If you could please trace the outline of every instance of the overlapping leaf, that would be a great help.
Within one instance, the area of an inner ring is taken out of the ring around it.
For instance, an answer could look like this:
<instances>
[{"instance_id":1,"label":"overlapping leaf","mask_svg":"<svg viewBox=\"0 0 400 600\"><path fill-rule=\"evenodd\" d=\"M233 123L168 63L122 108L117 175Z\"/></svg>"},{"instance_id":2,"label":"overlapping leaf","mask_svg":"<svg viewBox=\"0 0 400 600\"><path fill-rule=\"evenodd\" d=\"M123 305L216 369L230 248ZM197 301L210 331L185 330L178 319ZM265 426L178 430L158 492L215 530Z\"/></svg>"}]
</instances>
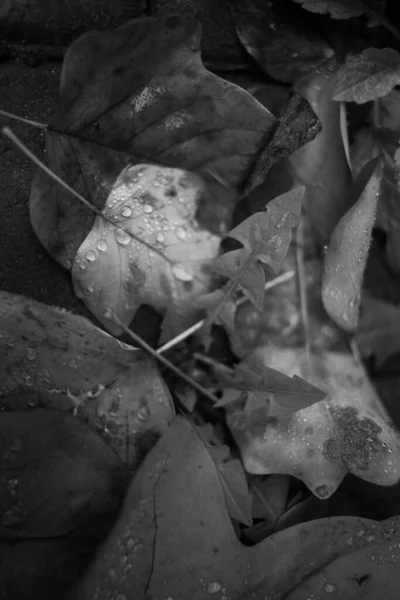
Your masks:
<instances>
[{"instance_id":1,"label":"overlapping leaf","mask_svg":"<svg viewBox=\"0 0 400 600\"><path fill-rule=\"evenodd\" d=\"M294 2L301 4L303 8L311 12L322 14L328 14L335 19L346 19L360 16L367 12L368 9L363 0L294 0Z\"/></svg>"},{"instance_id":2,"label":"overlapping leaf","mask_svg":"<svg viewBox=\"0 0 400 600\"><path fill-rule=\"evenodd\" d=\"M196 216L201 196L206 194L204 182L198 177L185 171L148 165L125 168L118 178L102 213L107 221L98 216L90 233L78 250L72 270L75 292L111 333L119 335L122 329L102 315L109 309L128 327L140 304L147 304L164 313L168 309L174 309L177 330L169 332L173 336L189 325L196 314L194 299L207 291L211 276L205 273L203 267L218 255L220 238L199 227ZM113 223L124 228L114 227Z\"/></svg>"},{"instance_id":3,"label":"overlapping leaf","mask_svg":"<svg viewBox=\"0 0 400 600\"><path fill-rule=\"evenodd\" d=\"M333 99L337 101L349 101L361 104L387 95L394 87L400 83L400 54L395 50L391 48L380 49L372 48L368 48L358 55L352 57L339 69L333 93Z\"/></svg>"},{"instance_id":4,"label":"overlapping leaf","mask_svg":"<svg viewBox=\"0 0 400 600\"><path fill-rule=\"evenodd\" d=\"M201 27L197 22L175 18L150 18L134 20L112 31L92 32L78 39L68 50L64 60L61 80L59 109L49 125L46 135L46 164L71 186L99 209L103 208L115 181L125 166L148 162L195 171L206 179L213 198L211 205L214 225L224 224L230 217L237 193L258 153L265 144L276 125L276 118L247 92L207 71L200 60ZM40 170L32 188L30 207L33 227L41 242L58 261L67 268L71 267L77 251L91 229L94 221L94 214Z\"/></svg>"},{"instance_id":5,"label":"overlapping leaf","mask_svg":"<svg viewBox=\"0 0 400 600\"><path fill-rule=\"evenodd\" d=\"M398 560L399 519L395 518L379 524L365 519L346 517L316 520L287 529L272 536L253 547L246 547L238 541L228 515L223 490L216 467L202 441L187 421L178 417L144 462L139 472L132 482L118 519L109 538L102 547L76 593L76 600L87 600L97 593L98 600L104 600L111 596L128 598L133 595L139 600L149 596L185 600L189 598L205 600L214 595L228 597L234 600L264 599L269 596L282 600L313 573L312 590L318 593L327 567L334 568L336 557L351 555L352 560L366 548L383 558L390 549L394 561ZM338 579L331 579L341 597L347 597L357 583L349 577ZM368 561L368 574L374 575L381 566ZM389 582L398 582L398 570L392 568ZM390 594L387 600L397 600L397 595ZM331 581L325 577L323 586ZM370 589L367 577L366 590ZM377 594L370 599L378 600Z\"/></svg>"},{"instance_id":6,"label":"overlapping leaf","mask_svg":"<svg viewBox=\"0 0 400 600\"><path fill-rule=\"evenodd\" d=\"M346 331L354 332L358 322L362 283L377 207L377 203L381 174L381 164L379 159L373 159L362 170L354 183L351 194L357 201L340 221L333 232L324 261L324 274L322 286L322 298L326 311L339 327Z\"/></svg>"},{"instance_id":7,"label":"overlapping leaf","mask_svg":"<svg viewBox=\"0 0 400 600\"><path fill-rule=\"evenodd\" d=\"M274 473L291 474L302 480L317 497L324 499L332 495L348 472L368 481L381 485L392 485L400 480L400 433L395 430L366 375L362 366L348 354L324 352L313 356L313 383L327 392L329 398L292 414L289 418L270 405L252 417L247 417L240 407L234 406L227 413L228 423L240 449L246 470L251 473L265 474ZM300 349L286 349L271 345L257 350L264 363L290 376L296 373L300 375L306 374L309 368L307 353Z\"/></svg>"},{"instance_id":8,"label":"overlapping leaf","mask_svg":"<svg viewBox=\"0 0 400 600\"><path fill-rule=\"evenodd\" d=\"M247 295L256 308L261 310L263 306L265 279L265 273L260 263L268 264L274 271L278 271L286 255L292 237L292 228L298 225L300 216L302 198L304 193L304 187L298 187L272 200L267 206L265 212L256 213L229 232L229 237L235 239L243 245L242 249L231 251L219 257L214 264L215 270L231 280L226 293L226 297L239 287Z\"/></svg>"}]
</instances>

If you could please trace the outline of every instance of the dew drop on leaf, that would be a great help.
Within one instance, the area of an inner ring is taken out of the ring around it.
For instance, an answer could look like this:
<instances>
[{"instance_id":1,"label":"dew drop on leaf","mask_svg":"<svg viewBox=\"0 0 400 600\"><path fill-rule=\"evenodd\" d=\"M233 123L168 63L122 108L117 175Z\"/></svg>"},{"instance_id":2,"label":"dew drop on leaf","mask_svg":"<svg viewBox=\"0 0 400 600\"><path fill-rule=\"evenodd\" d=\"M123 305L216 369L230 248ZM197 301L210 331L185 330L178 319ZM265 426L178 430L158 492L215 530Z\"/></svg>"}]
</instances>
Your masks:
<instances>
[{"instance_id":1,"label":"dew drop on leaf","mask_svg":"<svg viewBox=\"0 0 400 600\"><path fill-rule=\"evenodd\" d=\"M330 583L326 583L324 587L324 591L329 594L332 593L336 593L338 590L337 586L334 584Z\"/></svg>"},{"instance_id":2,"label":"dew drop on leaf","mask_svg":"<svg viewBox=\"0 0 400 600\"><path fill-rule=\"evenodd\" d=\"M220 591L222 587L220 583L218 582L211 582L213 583L209 583L207 587L207 591L211 594L215 594L219 592Z\"/></svg>"},{"instance_id":3,"label":"dew drop on leaf","mask_svg":"<svg viewBox=\"0 0 400 600\"><path fill-rule=\"evenodd\" d=\"M124 206L121 211L121 215L126 218L127 218L131 217L132 213L132 209L128 206Z\"/></svg>"},{"instance_id":4,"label":"dew drop on leaf","mask_svg":"<svg viewBox=\"0 0 400 600\"><path fill-rule=\"evenodd\" d=\"M153 212L153 207L151 205L147 204L146 203L143 207L144 212L149 214Z\"/></svg>"},{"instance_id":5,"label":"dew drop on leaf","mask_svg":"<svg viewBox=\"0 0 400 600\"><path fill-rule=\"evenodd\" d=\"M145 408L144 407L138 410L137 416L139 420L144 421L149 417L149 411Z\"/></svg>"},{"instance_id":6,"label":"dew drop on leaf","mask_svg":"<svg viewBox=\"0 0 400 600\"><path fill-rule=\"evenodd\" d=\"M180 227L178 227L175 232L177 237L182 240L186 239L187 235L186 231L184 228Z\"/></svg>"},{"instance_id":7,"label":"dew drop on leaf","mask_svg":"<svg viewBox=\"0 0 400 600\"><path fill-rule=\"evenodd\" d=\"M96 255L94 251L90 250L86 253L85 257L88 262L94 262L96 259Z\"/></svg>"},{"instance_id":8,"label":"dew drop on leaf","mask_svg":"<svg viewBox=\"0 0 400 600\"><path fill-rule=\"evenodd\" d=\"M104 239L100 239L96 244L97 249L101 252L105 252L107 249L107 243Z\"/></svg>"},{"instance_id":9,"label":"dew drop on leaf","mask_svg":"<svg viewBox=\"0 0 400 600\"><path fill-rule=\"evenodd\" d=\"M122 245L127 245L130 243L131 237L127 232L121 229L115 229L114 234L115 238L117 242L118 243Z\"/></svg>"},{"instance_id":10,"label":"dew drop on leaf","mask_svg":"<svg viewBox=\"0 0 400 600\"><path fill-rule=\"evenodd\" d=\"M182 265L178 264L174 264L172 268L172 271L175 277L179 280L185 282L189 282L193 280L193 275L187 272Z\"/></svg>"}]
</instances>

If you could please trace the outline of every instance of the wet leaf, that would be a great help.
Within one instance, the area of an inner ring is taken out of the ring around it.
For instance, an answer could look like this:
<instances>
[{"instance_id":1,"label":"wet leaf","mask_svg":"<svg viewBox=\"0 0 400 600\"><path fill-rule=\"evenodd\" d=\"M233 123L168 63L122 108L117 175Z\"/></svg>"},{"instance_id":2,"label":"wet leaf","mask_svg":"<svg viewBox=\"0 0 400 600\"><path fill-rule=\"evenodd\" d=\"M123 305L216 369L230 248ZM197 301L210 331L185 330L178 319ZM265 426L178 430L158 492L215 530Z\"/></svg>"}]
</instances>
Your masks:
<instances>
[{"instance_id":1,"label":"wet leaf","mask_svg":"<svg viewBox=\"0 0 400 600\"><path fill-rule=\"evenodd\" d=\"M322 298L325 309L334 322L342 329L349 332L354 332L358 322L362 283L376 212L381 173L381 163L379 159L373 159L363 169L358 176L351 190L351 197L357 201L336 226L329 243L324 263L324 275L322 285Z\"/></svg>"},{"instance_id":2,"label":"wet leaf","mask_svg":"<svg viewBox=\"0 0 400 600\"><path fill-rule=\"evenodd\" d=\"M209 289L210 277L204 271L204 266L219 254L220 237L199 227L196 217L200 197L206 193L205 183L198 177L185 171L146 165L125 168L118 178L102 212L108 222L98 215L91 232L80 247L75 258L72 271L75 292L111 333L121 335L121 328L103 315L110 308L127 327L140 305L147 304L163 313L173 305L178 330L171 331L172 337L194 322L199 313L192 300ZM115 227L112 223L122 226L123 230Z\"/></svg>"},{"instance_id":3,"label":"wet leaf","mask_svg":"<svg viewBox=\"0 0 400 600\"><path fill-rule=\"evenodd\" d=\"M354 102L361 104L387 95L396 85L400 84L400 54L395 50L391 48L378 49L376 48L368 48L358 55L351 57L338 71L332 98L337 101L343 101Z\"/></svg>"},{"instance_id":4,"label":"wet leaf","mask_svg":"<svg viewBox=\"0 0 400 600\"><path fill-rule=\"evenodd\" d=\"M300 216L302 198L304 193L304 187L298 187L272 200L267 206L265 211L252 215L228 233L229 237L237 240L243 245L242 249L231 251L219 257L214 264L215 270L231 280L226 293L226 298L239 286L257 309L262 310L264 297L265 275L261 263L267 264L277 272L282 264L290 244L292 233L292 228L298 225Z\"/></svg>"},{"instance_id":5,"label":"wet leaf","mask_svg":"<svg viewBox=\"0 0 400 600\"><path fill-rule=\"evenodd\" d=\"M348 190L351 180L351 175L345 153L340 125L340 106L330 98L335 80L335 73L327 68L320 72L306 77L296 84L298 91L307 99L322 125L322 129L314 139L290 155L288 160L295 183L304 185L306 189L303 204L307 217L311 224L316 241L322 245L327 244L334 229L340 219L350 207L348 195Z\"/></svg>"},{"instance_id":6,"label":"wet leaf","mask_svg":"<svg viewBox=\"0 0 400 600\"><path fill-rule=\"evenodd\" d=\"M46 165L100 210L104 207L113 185L124 167L148 162L192 171L205 178L212 200L204 209L217 231L229 221L238 193L256 156L269 138L276 124L274 116L244 90L218 77L205 69L200 59L201 27L196 21L177 18L150 18L133 20L114 30L88 33L74 42L65 55L60 86L60 105L46 132ZM90 210L40 170L32 187L30 203L32 225L41 242L58 262L69 269L79 248L92 228L95 216Z\"/></svg>"},{"instance_id":7,"label":"wet leaf","mask_svg":"<svg viewBox=\"0 0 400 600\"><path fill-rule=\"evenodd\" d=\"M349 353L320 352L312 357L312 382L328 394L327 399L289 415L282 414L270 404L251 419L244 417L239 406L231 405L231 411L227 410L227 421L239 447L245 468L249 473L262 474L278 473L293 475L302 480L317 497L324 499L332 495L348 472L373 483L388 486L397 483L400 477L400 434L393 426L367 377L363 368ZM257 350L264 363L290 376L297 373L310 379L307 353L300 349L286 349L271 345Z\"/></svg>"},{"instance_id":8,"label":"wet leaf","mask_svg":"<svg viewBox=\"0 0 400 600\"><path fill-rule=\"evenodd\" d=\"M308 15L290 1L284 0L274 0L267 2L260 0L248 0L244 3L240 0L234 0L230 5L238 37L247 51L258 63L267 75L278 81L293 83L299 76L315 68L333 54L333 49L315 32L319 30L314 25L312 15ZM308 21L304 16L309 16Z\"/></svg>"},{"instance_id":9,"label":"wet leaf","mask_svg":"<svg viewBox=\"0 0 400 600\"><path fill-rule=\"evenodd\" d=\"M364 298L362 302L363 311L356 334L355 338L359 348L363 356L369 356L374 355L376 359L376 364L378 367L384 363L386 359L400 351L400 309L396 306L387 302L371 298Z\"/></svg>"},{"instance_id":10,"label":"wet leaf","mask_svg":"<svg viewBox=\"0 0 400 600\"><path fill-rule=\"evenodd\" d=\"M205 600L214 595L223 595L234 600L256 598L261 600L270 595L281 600L312 573L316 574L342 554L353 556L356 551L375 542L393 544L399 537L399 518L377 524L366 519L344 517L318 520L296 526L276 534L253 547L246 547L238 541L229 518L222 487L215 464L200 438L187 421L178 416L169 430L146 458L139 472L132 481L119 517L112 531L83 580L75 596L76 600L90 599L97 592L98 600L104 600L112 595L129 598L133 593L138 600L143 600L147 596L167 598Z\"/></svg>"},{"instance_id":11,"label":"wet leaf","mask_svg":"<svg viewBox=\"0 0 400 600\"><path fill-rule=\"evenodd\" d=\"M106 513L117 508L129 474L116 455L102 439L81 421L62 411L37 409L17 412L3 412L0 417L1 462L0 473L0 486L3 491L0 502L0 538L7 539L60 536L67 533L95 514Z\"/></svg>"},{"instance_id":12,"label":"wet leaf","mask_svg":"<svg viewBox=\"0 0 400 600\"><path fill-rule=\"evenodd\" d=\"M313 13L328 14L335 19L345 19L357 17L362 15L368 11L366 4L361 0L293 0L293 1L301 4L303 8Z\"/></svg>"}]
</instances>

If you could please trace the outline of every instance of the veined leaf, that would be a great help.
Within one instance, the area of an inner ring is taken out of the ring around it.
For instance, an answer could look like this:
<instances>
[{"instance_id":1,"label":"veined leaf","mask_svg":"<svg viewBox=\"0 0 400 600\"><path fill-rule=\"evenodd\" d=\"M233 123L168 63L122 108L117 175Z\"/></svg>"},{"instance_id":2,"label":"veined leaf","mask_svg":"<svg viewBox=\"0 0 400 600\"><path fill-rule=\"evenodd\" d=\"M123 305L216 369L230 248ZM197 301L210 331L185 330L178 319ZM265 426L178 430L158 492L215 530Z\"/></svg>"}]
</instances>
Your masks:
<instances>
[{"instance_id":1,"label":"veined leaf","mask_svg":"<svg viewBox=\"0 0 400 600\"><path fill-rule=\"evenodd\" d=\"M333 95L333 99L337 101L349 101L361 104L387 95L396 85L400 84L400 54L395 50L391 48L380 49L370 48L360 54L350 58L338 71Z\"/></svg>"}]
</instances>

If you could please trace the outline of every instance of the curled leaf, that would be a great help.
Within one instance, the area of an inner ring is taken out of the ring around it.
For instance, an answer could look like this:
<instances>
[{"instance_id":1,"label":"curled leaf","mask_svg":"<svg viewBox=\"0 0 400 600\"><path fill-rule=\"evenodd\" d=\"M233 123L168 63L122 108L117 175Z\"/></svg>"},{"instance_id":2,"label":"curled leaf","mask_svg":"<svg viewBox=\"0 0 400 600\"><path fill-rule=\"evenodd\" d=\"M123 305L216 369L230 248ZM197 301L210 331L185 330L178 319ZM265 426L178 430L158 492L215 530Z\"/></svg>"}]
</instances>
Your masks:
<instances>
[{"instance_id":1,"label":"curled leaf","mask_svg":"<svg viewBox=\"0 0 400 600\"><path fill-rule=\"evenodd\" d=\"M345 331L354 332L358 322L362 283L376 212L381 169L379 157L369 162L362 170L356 180L351 191L351 196L356 199L355 203L336 226L329 243L324 263L324 273L322 287L322 298L325 309L334 322Z\"/></svg>"}]
</instances>

